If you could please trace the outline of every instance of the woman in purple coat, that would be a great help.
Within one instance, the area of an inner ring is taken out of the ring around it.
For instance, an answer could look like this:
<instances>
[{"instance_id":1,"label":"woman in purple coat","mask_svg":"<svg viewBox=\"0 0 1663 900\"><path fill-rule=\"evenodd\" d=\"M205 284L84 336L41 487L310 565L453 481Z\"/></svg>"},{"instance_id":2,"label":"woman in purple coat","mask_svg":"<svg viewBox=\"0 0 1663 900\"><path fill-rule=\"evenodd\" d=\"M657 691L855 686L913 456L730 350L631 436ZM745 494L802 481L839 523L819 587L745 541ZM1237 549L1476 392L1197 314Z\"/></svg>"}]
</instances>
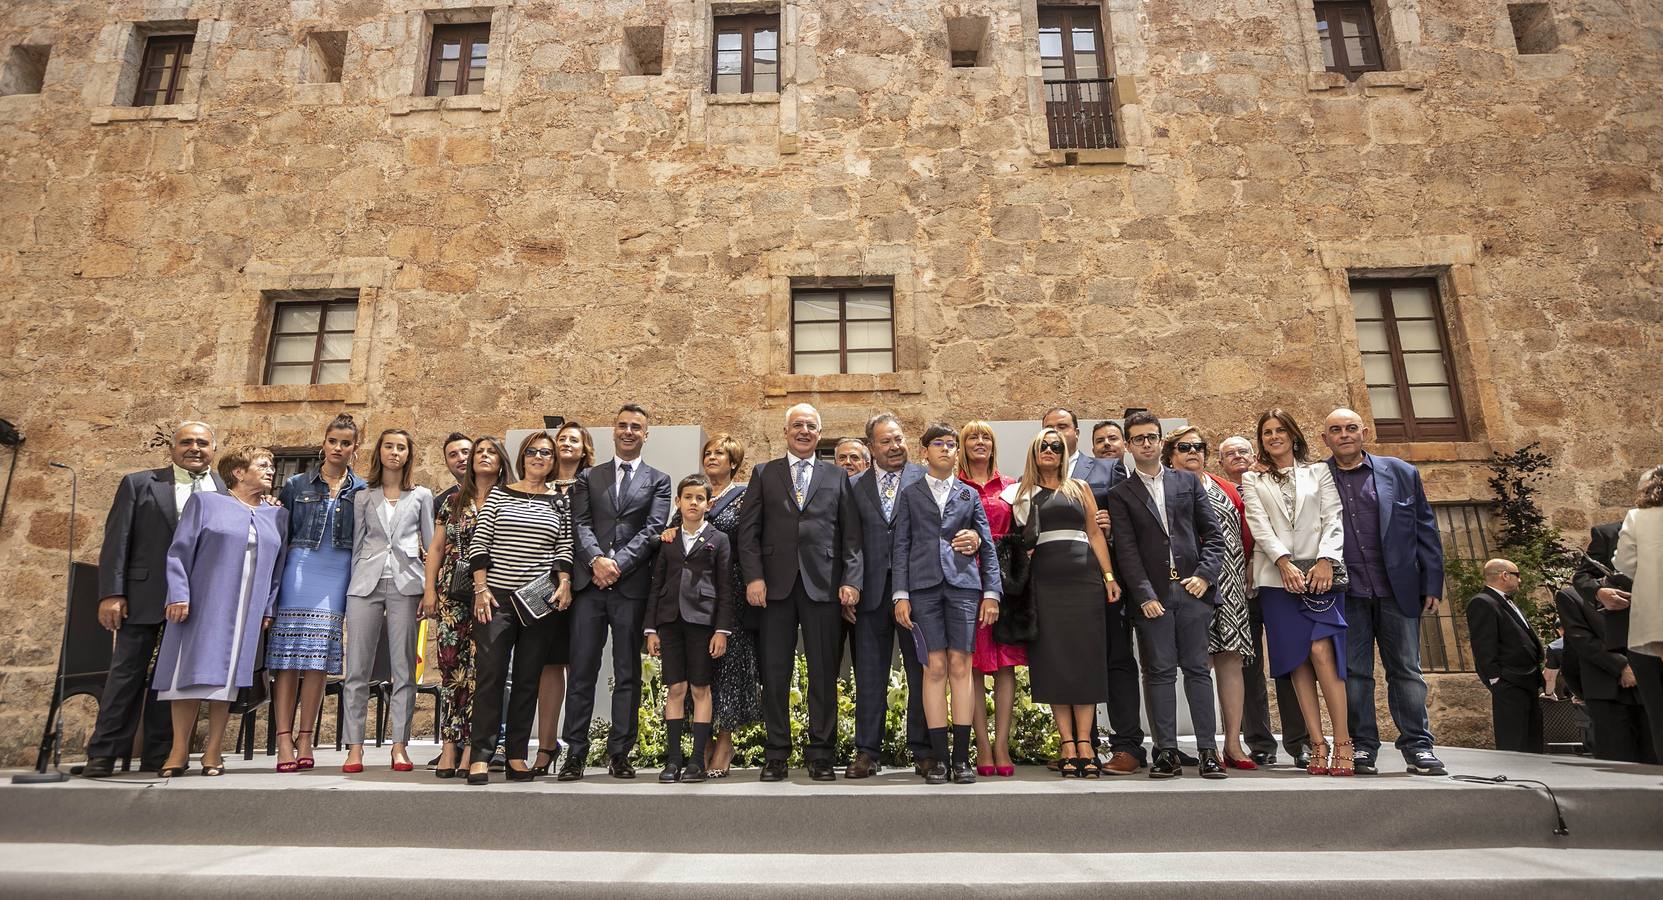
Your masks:
<instances>
[{"instance_id":1,"label":"woman in purple coat","mask_svg":"<svg viewBox=\"0 0 1663 900\"><path fill-rule=\"evenodd\" d=\"M228 488L227 493L203 492L192 494L182 513L167 558L167 624L160 646L153 684L160 700L172 702L173 750L158 774L164 778L182 775L188 768L190 740L202 700L210 702L210 730L202 758L203 776L224 774L221 746L231 704L240 689L251 686L262 628L271 623L286 542L288 511L262 502L272 487L275 468L271 451L246 445L222 457L217 467Z\"/></svg>"}]
</instances>

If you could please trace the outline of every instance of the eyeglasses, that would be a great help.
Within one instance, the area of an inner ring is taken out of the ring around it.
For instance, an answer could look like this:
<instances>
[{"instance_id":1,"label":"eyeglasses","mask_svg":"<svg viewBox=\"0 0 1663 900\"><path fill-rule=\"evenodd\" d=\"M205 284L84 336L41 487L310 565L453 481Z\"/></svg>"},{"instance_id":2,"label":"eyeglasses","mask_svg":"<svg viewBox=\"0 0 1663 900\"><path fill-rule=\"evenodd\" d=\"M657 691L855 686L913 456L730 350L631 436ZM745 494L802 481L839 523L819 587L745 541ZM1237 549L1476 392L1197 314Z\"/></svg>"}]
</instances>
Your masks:
<instances>
[{"instance_id":1,"label":"eyeglasses","mask_svg":"<svg viewBox=\"0 0 1663 900\"><path fill-rule=\"evenodd\" d=\"M1501 573L1510 576L1517 578L1522 578L1521 572L1516 570L1512 570Z\"/></svg>"},{"instance_id":2,"label":"eyeglasses","mask_svg":"<svg viewBox=\"0 0 1663 900\"><path fill-rule=\"evenodd\" d=\"M1149 444L1157 442L1160 440L1159 434L1147 433L1128 438L1128 443L1139 444Z\"/></svg>"},{"instance_id":3,"label":"eyeglasses","mask_svg":"<svg viewBox=\"0 0 1663 900\"><path fill-rule=\"evenodd\" d=\"M1051 452L1059 455L1065 452L1066 446L1062 441L1043 441L1038 446L1039 452Z\"/></svg>"},{"instance_id":4,"label":"eyeglasses","mask_svg":"<svg viewBox=\"0 0 1663 900\"><path fill-rule=\"evenodd\" d=\"M1204 442L1176 442L1174 446L1175 451L1182 453L1188 453L1192 452L1205 453L1208 445Z\"/></svg>"},{"instance_id":5,"label":"eyeglasses","mask_svg":"<svg viewBox=\"0 0 1663 900\"><path fill-rule=\"evenodd\" d=\"M531 448L524 451L525 457L551 458L555 455L555 451L550 448Z\"/></svg>"},{"instance_id":6,"label":"eyeglasses","mask_svg":"<svg viewBox=\"0 0 1663 900\"><path fill-rule=\"evenodd\" d=\"M929 446L934 449L950 451L956 451L960 445L955 441L942 439L938 439L930 442Z\"/></svg>"}]
</instances>

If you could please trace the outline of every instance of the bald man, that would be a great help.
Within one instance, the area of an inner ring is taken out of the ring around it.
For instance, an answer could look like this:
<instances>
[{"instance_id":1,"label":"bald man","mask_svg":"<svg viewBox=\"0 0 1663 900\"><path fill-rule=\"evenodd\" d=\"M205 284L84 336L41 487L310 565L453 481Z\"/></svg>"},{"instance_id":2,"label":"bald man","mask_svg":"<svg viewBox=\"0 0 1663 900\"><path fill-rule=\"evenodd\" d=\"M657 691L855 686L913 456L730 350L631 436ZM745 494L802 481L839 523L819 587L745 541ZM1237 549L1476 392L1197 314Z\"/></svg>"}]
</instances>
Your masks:
<instances>
[{"instance_id":1,"label":"bald man","mask_svg":"<svg viewBox=\"0 0 1663 900\"><path fill-rule=\"evenodd\" d=\"M1543 720L1538 696L1544 684L1541 666L1543 643L1513 599L1520 586L1519 568L1512 561L1497 558L1484 563L1484 588L1469 601L1467 615L1476 671L1491 694L1496 750L1543 753Z\"/></svg>"},{"instance_id":2,"label":"bald man","mask_svg":"<svg viewBox=\"0 0 1663 900\"><path fill-rule=\"evenodd\" d=\"M1427 688L1420 669L1420 625L1422 614L1434 611L1441 599L1444 577L1443 549L1437 523L1417 469L1401 459L1367 452L1371 429L1355 411L1340 407L1327 416L1322 437L1332 454L1327 463L1342 502L1345 564L1350 577L1345 600L1348 728L1355 745L1356 774L1376 775L1380 742L1375 712L1374 662L1376 645L1386 673L1388 709L1399 733L1395 743L1412 775L1445 775L1448 771L1434 753L1426 702Z\"/></svg>"}]
</instances>

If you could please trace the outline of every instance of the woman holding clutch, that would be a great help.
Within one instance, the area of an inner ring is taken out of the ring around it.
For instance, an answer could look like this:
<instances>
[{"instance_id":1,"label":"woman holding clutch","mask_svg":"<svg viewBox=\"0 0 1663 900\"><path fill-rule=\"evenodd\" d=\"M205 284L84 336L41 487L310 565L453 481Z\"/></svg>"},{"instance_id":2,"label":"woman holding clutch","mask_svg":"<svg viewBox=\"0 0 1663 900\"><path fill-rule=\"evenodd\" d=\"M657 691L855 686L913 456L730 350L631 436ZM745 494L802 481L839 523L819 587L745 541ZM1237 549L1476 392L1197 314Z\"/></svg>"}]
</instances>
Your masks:
<instances>
[{"instance_id":1,"label":"woman holding clutch","mask_svg":"<svg viewBox=\"0 0 1663 900\"><path fill-rule=\"evenodd\" d=\"M523 440L519 458L520 481L506 487L493 487L481 512L468 550L474 581L476 678L471 727L472 750L467 778L468 785L487 784L494 737L501 717L503 688L512 654L513 684L508 706L506 738L507 776L510 781L531 781L537 776L526 762L532 720L536 712L539 683L549 650L558 637L554 611L566 609L571 604L572 521L547 483L553 478L556 450L554 435L540 430Z\"/></svg>"}]
</instances>

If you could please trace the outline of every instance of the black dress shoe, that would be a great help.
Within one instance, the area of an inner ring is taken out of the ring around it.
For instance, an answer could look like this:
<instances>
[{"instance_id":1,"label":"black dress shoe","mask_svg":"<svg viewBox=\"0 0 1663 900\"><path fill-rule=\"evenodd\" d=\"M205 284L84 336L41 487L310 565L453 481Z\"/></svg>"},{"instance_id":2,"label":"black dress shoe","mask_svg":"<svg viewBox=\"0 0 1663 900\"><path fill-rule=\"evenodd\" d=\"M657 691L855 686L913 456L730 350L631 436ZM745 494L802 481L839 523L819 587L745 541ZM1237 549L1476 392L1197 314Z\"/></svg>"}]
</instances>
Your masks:
<instances>
[{"instance_id":1,"label":"black dress shoe","mask_svg":"<svg viewBox=\"0 0 1663 900\"><path fill-rule=\"evenodd\" d=\"M1166 749L1157 751L1151 764L1149 774L1151 778L1160 779L1180 777L1182 769L1181 757L1176 749Z\"/></svg>"},{"instance_id":2,"label":"black dress shoe","mask_svg":"<svg viewBox=\"0 0 1663 900\"><path fill-rule=\"evenodd\" d=\"M1353 765L1354 775L1378 775L1378 769L1373 757L1360 754L1354 757Z\"/></svg>"},{"instance_id":3,"label":"black dress shoe","mask_svg":"<svg viewBox=\"0 0 1663 900\"><path fill-rule=\"evenodd\" d=\"M1180 763L1184 766L1195 767L1199 766L1199 762L1198 758L1179 750L1175 751L1178 755Z\"/></svg>"},{"instance_id":4,"label":"black dress shoe","mask_svg":"<svg viewBox=\"0 0 1663 900\"><path fill-rule=\"evenodd\" d=\"M626 756L621 753L612 757L608 764L608 774L612 777L618 779L632 779L636 778L636 772Z\"/></svg>"},{"instance_id":5,"label":"black dress shoe","mask_svg":"<svg viewBox=\"0 0 1663 900\"><path fill-rule=\"evenodd\" d=\"M1251 751L1249 757L1250 760L1262 768L1276 764L1278 759L1277 754L1273 751Z\"/></svg>"},{"instance_id":6,"label":"black dress shoe","mask_svg":"<svg viewBox=\"0 0 1663 900\"><path fill-rule=\"evenodd\" d=\"M666 765L659 775L657 780L661 783L674 783L681 779L683 771L683 765L672 762Z\"/></svg>"},{"instance_id":7,"label":"black dress shoe","mask_svg":"<svg viewBox=\"0 0 1663 900\"><path fill-rule=\"evenodd\" d=\"M560 782L565 782L581 780L585 775L584 760L574 755L567 758L558 771L556 778Z\"/></svg>"},{"instance_id":8,"label":"black dress shoe","mask_svg":"<svg viewBox=\"0 0 1663 900\"><path fill-rule=\"evenodd\" d=\"M1228 779L1228 774L1222 764L1216 749L1199 749L1199 757L1198 764L1200 776L1204 779Z\"/></svg>"},{"instance_id":9,"label":"black dress shoe","mask_svg":"<svg viewBox=\"0 0 1663 900\"><path fill-rule=\"evenodd\" d=\"M1309 748L1302 748L1294 757L1294 767L1301 770L1308 769L1311 761L1311 752Z\"/></svg>"},{"instance_id":10,"label":"black dress shoe","mask_svg":"<svg viewBox=\"0 0 1663 900\"><path fill-rule=\"evenodd\" d=\"M763 768L760 777L761 782L778 782L786 780L788 775L788 769L784 760L767 760Z\"/></svg>"},{"instance_id":11,"label":"black dress shoe","mask_svg":"<svg viewBox=\"0 0 1663 900\"><path fill-rule=\"evenodd\" d=\"M929 759L920 765L925 769L924 780L926 784L937 785L947 783L949 776L947 765L937 760Z\"/></svg>"},{"instance_id":12,"label":"black dress shoe","mask_svg":"<svg viewBox=\"0 0 1663 900\"><path fill-rule=\"evenodd\" d=\"M837 776L830 760L819 759L808 762L808 770L811 780L824 782L835 781Z\"/></svg>"},{"instance_id":13,"label":"black dress shoe","mask_svg":"<svg viewBox=\"0 0 1663 900\"><path fill-rule=\"evenodd\" d=\"M974 768L968 765L953 764L949 770L949 776L951 781L956 784L974 784L977 779Z\"/></svg>"},{"instance_id":14,"label":"black dress shoe","mask_svg":"<svg viewBox=\"0 0 1663 900\"><path fill-rule=\"evenodd\" d=\"M681 772L680 781L683 783L696 783L706 781L705 769L701 764L694 762L687 765Z\"/></svg>"},{"instance_id":15,"label":"black dress shoe","mask_svg":"<svg viewBox=\"0 0 1663 900\"><path fill-rule=\"evenodd\" d=\"M90 757L85 765L79 768L80 772L76 773L88 778L105 778L114 775L115 757L99 757Z\"/></svg>"}]
</instances>

